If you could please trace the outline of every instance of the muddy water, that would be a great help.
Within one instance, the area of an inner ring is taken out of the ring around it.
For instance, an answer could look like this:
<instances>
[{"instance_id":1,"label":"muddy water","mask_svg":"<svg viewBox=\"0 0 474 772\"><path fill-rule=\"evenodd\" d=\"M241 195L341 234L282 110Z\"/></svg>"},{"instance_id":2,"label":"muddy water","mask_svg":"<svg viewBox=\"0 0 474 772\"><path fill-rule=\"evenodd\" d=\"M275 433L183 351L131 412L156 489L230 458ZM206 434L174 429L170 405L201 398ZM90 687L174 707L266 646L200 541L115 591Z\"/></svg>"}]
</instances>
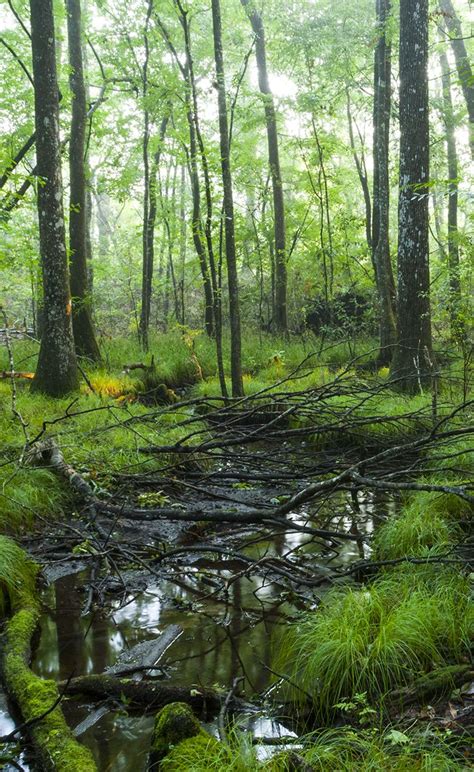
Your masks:
<instances>
[{"instance_id":1,"label":"muddy water","mask_svg":"<svg viewBox=\"0 0 474 772\"><path fill-rule=\"evenodd\" d=\"M244 676L243 689L248 700L268 688L272 681L272 647L278 639L278 632L301 608L301 594L293 595L290 588L273 575L247 577L243 575L229 584L227 594L217 590L224 580L241 571L242 566L211 562L215 559L197 553L186 558L186 577L179 569L162 580L148 577L146 588L120 596L107 595L102 608L83 616L88 571L63 576L55 580L43 594L44 612L41 622L41 636L33 664L34 670L41 676L62 680L81 674L100 673L115 661L121 652L144 640L155 638L170 624L179 624L184 632L168 650L162 661L163 671L157 675L176 685L217 686L228 690L236 677ZM356 526L360 539L342 542L336 551L328 544L312 542L306 534L292 532L268 537L251 530L239 532L237 545L233 536L228 543L253 558L284 556L314 570L316 576L334 568L346 566L370 553L366 538L393 507L393 502L381 496L353 500L345 493L338 493L325 506L325 512L300 511L293 521L353 533ZM125 706L111 705L108 712L83 732L79 738L93 751L100 772L145 771L154 717L126 714ZM241 718L256 736L289 735L285 721L256 710ZM95 714L96 705L81 701L65 701L64 708L68 722L74 727ZM304 606L314 607L328 586L324 585L303 592Z\"/></svg>"}]
</instances>

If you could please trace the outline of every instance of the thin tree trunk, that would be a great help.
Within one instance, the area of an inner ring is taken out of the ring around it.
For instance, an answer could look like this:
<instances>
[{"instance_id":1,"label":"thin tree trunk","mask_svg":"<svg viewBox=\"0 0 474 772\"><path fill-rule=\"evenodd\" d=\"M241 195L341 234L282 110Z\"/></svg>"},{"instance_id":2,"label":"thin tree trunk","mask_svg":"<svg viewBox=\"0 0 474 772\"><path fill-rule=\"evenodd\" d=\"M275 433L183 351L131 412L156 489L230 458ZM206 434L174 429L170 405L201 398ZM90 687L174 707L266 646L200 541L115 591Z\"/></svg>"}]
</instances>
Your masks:
<instances>
[{"instance_id":1,"label":"thin tree trunk","mask_svg":"<svg viewBox=\"0 0 474 772\"><path fill-rule=\"evenodd\" d=\"M87 112L82 56L81 11L80 0L66 0L70 74L70 87L72 95L72 112L69 159L70 181L69 243L70 251L70 282L73 301L73 311L72 316L74 339L77 352L95 362L101 359L92 320L89 287L87 257L87 208L85 166L84 161Z\"/></svg>"},{"instance_id":2,"label":"thin tree trunk","mask_svg":"<svg viewBox=\"0 0 474 772\"><path fill-rule=\"evenodd\" d=\"M376 0L376 18L379 36L375 50L374 63L374 100L373 121L374 125L373 144L374 174L373 182L372 255L379 301L379 322L380 348L377 361L380 366L388 365L392 359L393 349L396 339L396 304L395 285L390 256L389 229L390 189L389 174L389 146L391 103L391 45L387 37L386 29L391 13L391 0Z\"/></svg>"},{"instance_id":3,"label":"thin tree trunk","mask_svg":"<svg viewBox=\"0 0 474 772\"><path fill-rule=\"evenodd\" d=\"M150 243L149 236L150 183L149 143L150 139L150 119L147 105L148 89L148 67L150 55L148 33L151 15L153 8L153 0L148 0L147 12L143 37L145 52L145 56L141 74L142 82L142 96L144 105L142 151L144 171L142 242L142 281L141 308L139 328L139 338L144 349L148 351L149 339L149 329L151 300L153 261L154 257L153 250L153 239Z\"/></svg>"},{"instance_id":4,"label":"thin tree trunk","mask_svg":"<svg viewBox=\"0 0 474 772\"><path fill-rule=\"evenodd\" d=\"M285 216L283 190L280 165L276 116L273 96L269 83L266 56L266 49L264 27L262 18L260 14L249 0L240 0L246 11L255 36L259 87L263 97L268 144L268 153L273 191L274 220L275 258L275 315L274 322L277 332L287 332L287 268Z\"/></svg>"},{"instance_id":5,"label":"thin tree trunk","mask_svg":"<svg viewBox=\"0 0 474 772\"><path fill-rule=\"evenodd\" d=\"M446 131L446 141L448 168L448 241L449 306L452 339L457 340L462 334L462 323L460 319L461 293L458 235L458 162L455 133L455 125L449 66L447 57L445 52L440 52L440 61L442 76L443 106L444 120Z\"/></svg>"},{"instance_id":6,"label":"thin tree trunk","mask_svg":"<svg viewBox=\"0 0 474 772\"><path fill-rule=\"evenodd\" d=\"M433 358L431 336L429 258L429 213L428 208L429 154L428 47L428 0L417 0L416 5L410 0L400 0L400 179L399 202L398 283L398 299L399 307L396 344L391 369L391 377L396 383L396 387L408 393L414 393L431 383Z\"/></svg>"},{"instance_id":7,"label":"thin tree trunk","mask_svg":"<svg viewBox=\"0 0 474 772\"><path fill-rule=\"evenodd\" d=\"M44 326L35 378L32 382L32 389L44 392L52 396L59 396L78 388L78 373L72 329L71 304L66 250L60 154L59 123L59 106L56 67L54 23L52 0L30 0L33 68L35 87L35 111L37 166L43 184L38 186L37 200L38 206L40 246L42 265L44 318Z\"/></svg>"},{"instance_id":8,"label":"thin tree trunk","mask_svg":"<svg viewBox=\"0 0 474 772\"><path fill-rule=\"evenodd\" d=\"M221 164L223 187L223 203L225 223L225 244L228 280L230 324L231 334L231 366L232 396L237 397L243 396L243 382L242 377L240 312L234 222L233 196L230 157L229 137L222 40L221 17L219 0L212 0L212 5L214 48L218 94Z\"/></svg>"},{"instance_id":9,"label":"thin tree trunk","mask_svg":"<svg viewBox=\"0 0 474 772\"><path fill-rule=\"evenodd\" d=\"M440 10L444 17L444 22L448 30L451 44L455 59L459 79L466 103L468 113L469 127L469 137L471 153L474 159L474 75L465 44L462 33L461 23L457 16L451 0L440 0Z\"/></svg>"}]
</instances>

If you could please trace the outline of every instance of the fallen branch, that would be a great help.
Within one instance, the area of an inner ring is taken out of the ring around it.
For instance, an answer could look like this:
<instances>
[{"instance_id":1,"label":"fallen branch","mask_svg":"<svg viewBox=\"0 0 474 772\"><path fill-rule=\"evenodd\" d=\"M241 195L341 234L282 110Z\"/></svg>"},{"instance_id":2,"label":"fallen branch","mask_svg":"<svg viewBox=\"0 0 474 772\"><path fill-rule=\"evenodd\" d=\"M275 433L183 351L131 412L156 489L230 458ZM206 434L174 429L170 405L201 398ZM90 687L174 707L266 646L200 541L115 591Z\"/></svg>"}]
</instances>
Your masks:
<instances>
[{"instance_id":1,"label":"fallen branch","mask_svg":"<svg viewBox=\"0 0 474 772\"><path fill-rule=\"evenodd\" d=\"M212 689L197 687L182 687L159 684L155 682L145 681L138 682L106 675L89 675L73 678L67 685L67 693L71 695L81 694L99 700L112 698L127 702L129 706L156 711L168 704L175 702L184 702L190 706L197 715L202 717L217 715L221 708L222 700L222 695ZM66 684L60 684L66 689Z\"/></svg>"}]
</instances>

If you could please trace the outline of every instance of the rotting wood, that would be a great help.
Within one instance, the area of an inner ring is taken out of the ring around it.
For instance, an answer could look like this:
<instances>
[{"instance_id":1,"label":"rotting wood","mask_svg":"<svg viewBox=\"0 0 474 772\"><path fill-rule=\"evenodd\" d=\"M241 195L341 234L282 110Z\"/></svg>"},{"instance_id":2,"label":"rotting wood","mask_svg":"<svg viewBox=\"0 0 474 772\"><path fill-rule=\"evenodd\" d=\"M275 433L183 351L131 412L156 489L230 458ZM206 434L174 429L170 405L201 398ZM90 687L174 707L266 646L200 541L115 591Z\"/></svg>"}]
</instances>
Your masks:
<instances>
[{"instance_id":1,"label":"rotting wood","mask_svg":"<svg viewBox=\"0 0 474 772\"><path fill-rule=\"evenodd\" d=\"M221 707L223 697L215 690L199 686L191 687L185 687L166 685L148 681L139 682L107 675L88 675L71 679L69 683L59 685L66 688L66 692L71 695L77 695L81 694L99 700L103 700L111 698L121 700L125 699L130 707L145 709L156 711L172 702L184 702L190 706L197 715L203 718L217 715Z\"/></svg>"}]
</instances>

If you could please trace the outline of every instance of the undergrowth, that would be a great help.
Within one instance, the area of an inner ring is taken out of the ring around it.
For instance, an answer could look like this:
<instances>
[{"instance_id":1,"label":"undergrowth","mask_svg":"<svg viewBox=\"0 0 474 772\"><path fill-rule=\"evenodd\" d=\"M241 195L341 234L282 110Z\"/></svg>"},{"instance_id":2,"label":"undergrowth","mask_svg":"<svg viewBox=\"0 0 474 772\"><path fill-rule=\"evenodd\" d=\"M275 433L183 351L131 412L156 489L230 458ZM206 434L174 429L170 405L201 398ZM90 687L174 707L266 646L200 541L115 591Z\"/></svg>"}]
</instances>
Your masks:
<instances>
[{"instance_id":1,"label":"undergrowth","mask_svg":"<svg viewBox=\"0 0 474 772\"><path fill-rule=\"evenodd\" d=\"M296 624L290 626L280 644L277 656L279 669L283 668L297 688L294 694L295 699L311 699L316 713L326 721L334 715L334 704L365 691L371 701L382 702L389 690L412 683L415 676L468 654L470 640L473 633L474 610L470 604L468 581L455 571L437 566L404 566L388 572L368 586L361 589L346 588L333 590L326 595L317 611L308 613Z\"/></svg>"}]
</instances>

